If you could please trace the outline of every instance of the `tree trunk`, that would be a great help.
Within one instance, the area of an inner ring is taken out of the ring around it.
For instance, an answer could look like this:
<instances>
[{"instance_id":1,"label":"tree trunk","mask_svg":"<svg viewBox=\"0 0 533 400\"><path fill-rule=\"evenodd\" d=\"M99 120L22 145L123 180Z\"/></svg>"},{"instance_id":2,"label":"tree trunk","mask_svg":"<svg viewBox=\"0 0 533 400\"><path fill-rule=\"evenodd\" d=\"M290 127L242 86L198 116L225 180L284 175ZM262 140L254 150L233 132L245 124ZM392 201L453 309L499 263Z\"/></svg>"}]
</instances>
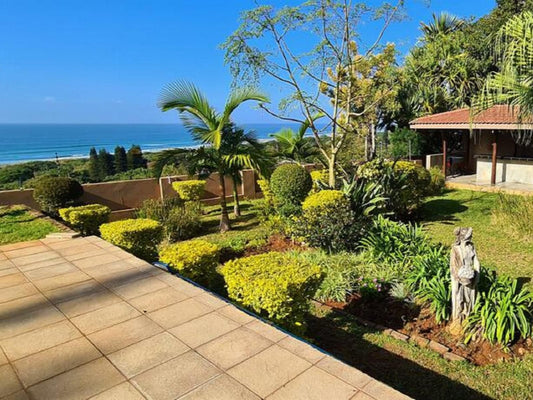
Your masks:
<instances>
[{"instance_id":1,"label":"tree trunk","mask_svg":"<svg viewBox=\"0 0 533 400\"><path fill-rule=\"evenodd\" d=\"M237 181L234 179L232 179L233 183L233 187L234 207L234 215L237 217L241 216L239 199L238 194L237 185Z\"/></svg>"},{"instance_id":2,"label":"tree trunk","mask_svg":"<svg viewBox=\"0 0 533 400\"><path fill-rule=\"evenodd\" d=\"M225 182L224 175L219 172L220 191L221 195L220 200L221 214L220 227L220 231L225 232L231 229L229 217L227 209L226 197Z\"/></svg>"},{"instance_id":3,"label":"tree trunk","mask_svg":"<svg viewBox=\"0 0 533 400\"><path fill-rule=\"evenodd\" d=\"M375 126L376 125L372 124L370 126L371 145L370 156L370 160L374 159L376 155L376 137Z\"/></svg>"},{"instance_id":4,"label":"tree trunk","mask_svg":"<svg viewBox=\"0 0 533 400\"><path fill-rule=\"evenodd\" d=\"M329 163L328 169L329 175L329 185L331 188L335 188L336 182L335 170L336 162L336 156L337 156L336 152L332 152L332 153L328 161Z\"/></svg>"}]
</instances>

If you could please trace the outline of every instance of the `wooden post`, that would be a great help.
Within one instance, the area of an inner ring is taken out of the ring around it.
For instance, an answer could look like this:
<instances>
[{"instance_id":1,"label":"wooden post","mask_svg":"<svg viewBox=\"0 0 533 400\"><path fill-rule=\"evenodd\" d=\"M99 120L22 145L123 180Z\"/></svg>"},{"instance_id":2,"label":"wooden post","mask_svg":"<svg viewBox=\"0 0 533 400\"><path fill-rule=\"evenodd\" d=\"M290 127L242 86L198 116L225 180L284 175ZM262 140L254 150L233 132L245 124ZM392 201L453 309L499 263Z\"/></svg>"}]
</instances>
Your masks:
<instances>
[{"instance_id":1,"label":"wooden post","mask_svg":"<svg viewBox=\"0 0 533 400\"><path fill-rule=\"evenodd\" d=\"M443 153L442 170L444 175L446 178L447 154L447 145L446 140L443 135L442 145L443 149Z\"/></svg>"},{"instance_id":2,"label":"wooden post","mask_svg":"<svg viewBox=\"0 0 533 400\"><path fill-rule=\"evenodd\" d=\"M496 182L497 160L497 145L496 138L492 144L492 162L491 181L491 185L495 186Z\"/></svg>"}]
</instances>

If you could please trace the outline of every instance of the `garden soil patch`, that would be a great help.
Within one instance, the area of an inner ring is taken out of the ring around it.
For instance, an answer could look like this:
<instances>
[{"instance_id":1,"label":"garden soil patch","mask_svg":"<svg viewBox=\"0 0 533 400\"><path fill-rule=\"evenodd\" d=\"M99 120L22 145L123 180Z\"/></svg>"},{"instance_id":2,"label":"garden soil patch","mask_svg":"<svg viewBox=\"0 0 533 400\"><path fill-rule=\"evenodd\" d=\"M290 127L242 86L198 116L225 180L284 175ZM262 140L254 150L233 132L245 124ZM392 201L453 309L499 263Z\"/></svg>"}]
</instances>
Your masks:
<instances>
[{"instance_id":1,"label":"garden soil patch","mask_svg":"<svg viewBox=\"0 0 533 400\"><path fill-rule=\"evenodd\" d=\"M531 339L525 340L520 340L505 350L500 345L493 345L486 341L472 341L468 345L464 344L462 338L452 336L448 331L446 325L436 323L433 313L428 308L420 308L416 305L398 301L389 297L369 299L363 299L358 295L353 295L344 303L327 302L327 305L333 308L353 315L361 319L393 329L410 336L415 335L438 342L450 348L452 352L465 358L476 365L486 365L523 357L526 353L533 352L533 343Z\"/></svg>"}]
</instances>

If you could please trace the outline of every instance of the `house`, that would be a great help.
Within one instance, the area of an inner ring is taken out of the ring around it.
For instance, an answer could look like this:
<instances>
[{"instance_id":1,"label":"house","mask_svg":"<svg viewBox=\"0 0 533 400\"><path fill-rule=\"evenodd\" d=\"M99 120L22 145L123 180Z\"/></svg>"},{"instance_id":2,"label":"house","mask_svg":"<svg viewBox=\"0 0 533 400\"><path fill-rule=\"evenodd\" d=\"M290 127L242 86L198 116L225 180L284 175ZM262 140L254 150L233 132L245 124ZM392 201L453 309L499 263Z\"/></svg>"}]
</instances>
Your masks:
<instances>
[{"instance_id":1,"label":"house","mask_svg":"<svg viewBox=\"0 0 533 400\"><path fill-rule=\"evenodd\" d=\"M517 110L505 105L496 105L485 110L475 114L469 108L465 108L421 117L410 122L411 129L430 135L439 135L442 140L442 153L426 156L426 168L438 165L445 170L447 175L460 175L475 174L475 181L480 184L514 183L533 184L533 121L520 121Z\"/></svg>"}]
</instances>

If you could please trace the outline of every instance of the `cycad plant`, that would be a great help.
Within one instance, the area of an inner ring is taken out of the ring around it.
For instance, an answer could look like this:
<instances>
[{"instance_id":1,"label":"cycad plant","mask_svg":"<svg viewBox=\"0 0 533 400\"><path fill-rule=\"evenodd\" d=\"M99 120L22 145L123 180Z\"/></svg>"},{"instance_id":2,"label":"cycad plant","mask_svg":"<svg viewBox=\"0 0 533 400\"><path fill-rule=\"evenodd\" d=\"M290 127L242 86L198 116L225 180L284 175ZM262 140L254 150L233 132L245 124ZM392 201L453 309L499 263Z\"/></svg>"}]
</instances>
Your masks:
<instances>
[{"instance_id":1,"label":"cycad plant","mask_svg":"<svg viewBox=\"0 0 533 400\"><path fill-rule=\"evenodd\" d=\"M218 172L219 176L221 216L220 229L223 232L230 229L230 224L226 200L225 176L234 177L236 169L259 167L265 160L264 156L259 157L259 148L252 144L252 137L235 128L231 123L231 114L243 103L249 101L268 102L268 97L253 88L245 88L233 90L230 95L222 112L217 112L200 90L191 83L181 81L169 85L164 89L158 104L162 111L175 110L179 112L182 123L196 141L204 146L192 151L184 150L171 150L162 153L156 162L156 172L160 172L165 164L178 161L184 163L191 172L202 174ZM239 135L241 141L235 139L232 135Z\"/></svg>"},{"instance_id":2,"label":"cycad plant","mask_svg":"<svg viewBox=\"0 0 533 400\"><path fill-rule=\"evenodd\" d=\"M465 21L457 17L446 12L443 12L438 15L434 13L432 15L433 21L427 24L421 22L421 30L424 35L424 39L427 41L435 40L441 35L446 35L454 32L460 29L465 25Z\"/></svg>"}]
</instances>

